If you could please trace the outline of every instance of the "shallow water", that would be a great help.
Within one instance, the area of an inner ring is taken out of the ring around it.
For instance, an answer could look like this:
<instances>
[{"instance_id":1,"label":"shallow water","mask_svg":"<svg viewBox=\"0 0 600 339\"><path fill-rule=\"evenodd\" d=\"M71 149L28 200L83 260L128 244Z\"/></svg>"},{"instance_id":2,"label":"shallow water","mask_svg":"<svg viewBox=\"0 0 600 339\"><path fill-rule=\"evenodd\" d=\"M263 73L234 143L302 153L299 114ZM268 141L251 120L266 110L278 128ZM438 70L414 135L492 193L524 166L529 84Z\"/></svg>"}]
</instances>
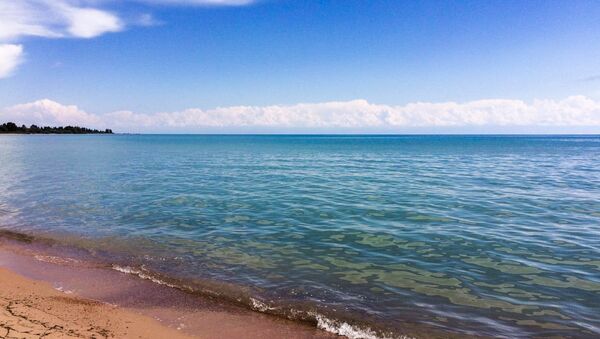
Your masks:
<instances>
[{"instance_id":1,"label":"shallow water","mask_svg":"<svg viewBox=\"0 0 600 339\"><path fill-rule=\"evenodd\" d=\"M443 330L482 335L519 337L560 335L582 337L600 335L600 137L568 136L553 137L459 136L195 136L139 135L87 136L1 136L0 146L0 227L56 240L57 245L77 247L91 257L122 270L156 276L182 286L246 303L255 309L294 318L323 317L342 320L358 327L403 333L403 323L418 323Z\"/></svg>"}]
</instances>

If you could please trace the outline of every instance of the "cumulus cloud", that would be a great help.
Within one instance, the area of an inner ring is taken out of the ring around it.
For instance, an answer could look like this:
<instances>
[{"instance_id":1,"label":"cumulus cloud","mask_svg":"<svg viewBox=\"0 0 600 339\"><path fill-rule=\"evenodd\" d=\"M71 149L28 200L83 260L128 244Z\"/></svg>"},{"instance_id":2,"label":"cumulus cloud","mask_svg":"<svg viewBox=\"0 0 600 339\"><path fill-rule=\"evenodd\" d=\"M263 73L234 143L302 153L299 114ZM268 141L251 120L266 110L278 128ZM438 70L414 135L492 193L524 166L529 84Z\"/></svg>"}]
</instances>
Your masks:
<instances>
[{"instance_id":1,"label":"cumulus cloud","mask_svg":"<svg viewBox=\"0 0 600 339\"><path fill-rule=\"evenodd\" d=\"M292 131L296 129L333 130L339 131L404 130L415 128L441 128L468 127L481 128L492 126L519 127L585 127L600 128L600 103L583 96L573 96L562 100L535 100L531 102L503 99L480 100L462 103L451 102L435 103L419 102L398 106L374 104L363 100L285 105L259 106L236 106L207 109L192 108L181 111L150 114L142 114L129 111L120 111L101 114L90 114L75 106L68 106L46 99L30 103L8 107L0 111L0 120L27 124L62 125L70 124L101 128L112 128L119 131L194 131L266 128L272 131Z\"/></svg>"},{"instance_id":2,"label":"cumulus cloud","mask_svg":"<svg viewBox=\"0 0 600 339\"><path fill-rule=\"evenodd\" d=\"M10 76L12 73L22 61L23 51L22 45L10 44L0 44L0 78L4 78Z\"/></svg>"},{"instance_id":3,"label":"cumulus cloud","mask_svg":"<svg viewBox=\"0 0 600 339\"><path fill-rule=\"evenodd\" d=\"M90 114L73 105L64 105L48 99L43 99L34 102L16 105L6 108L0 112L0 120L4 121L11 121L16 123L29 125L34 124L41 126L73 125L86 126L96 126L104 124L103 118L97 115Z\"/></svg>"}]
</instances>

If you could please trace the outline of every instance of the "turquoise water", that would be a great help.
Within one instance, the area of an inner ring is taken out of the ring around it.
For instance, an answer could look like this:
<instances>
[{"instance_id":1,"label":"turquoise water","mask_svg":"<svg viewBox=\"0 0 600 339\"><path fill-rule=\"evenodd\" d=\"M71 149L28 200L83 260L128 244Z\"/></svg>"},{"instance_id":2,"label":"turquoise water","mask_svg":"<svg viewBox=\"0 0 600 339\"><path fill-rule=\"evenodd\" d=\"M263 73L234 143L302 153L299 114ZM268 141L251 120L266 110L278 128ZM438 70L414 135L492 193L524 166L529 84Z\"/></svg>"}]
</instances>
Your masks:
<instances>
[{"instance_id":1,"label":"turquoise water","mask_svg":"<svg viewBox=\"0 0 600 339\"><path fill-rule=\"evenodd\" d=\"M0 136L0 228L56 239L57 244L78 248L90 257L124 271L155 276L180 286L246 303L257 310L303 319L314 317L401 334L409 323L462 333L515 337L560 335L578 337L600 336L600 137L594 136L247 136L88 135L82 136Z\"/></svg>"}]
</instances>

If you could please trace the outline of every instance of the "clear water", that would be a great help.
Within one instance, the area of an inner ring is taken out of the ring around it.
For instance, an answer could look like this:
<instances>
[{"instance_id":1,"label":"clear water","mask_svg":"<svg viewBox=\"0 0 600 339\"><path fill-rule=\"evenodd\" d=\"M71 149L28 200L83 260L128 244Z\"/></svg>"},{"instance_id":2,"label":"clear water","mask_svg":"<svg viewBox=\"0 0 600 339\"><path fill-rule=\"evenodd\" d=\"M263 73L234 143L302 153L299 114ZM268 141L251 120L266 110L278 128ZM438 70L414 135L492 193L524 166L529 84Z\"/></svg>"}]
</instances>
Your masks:
<instances>
[{"instance_id":1,"label":"clear water","mask_svg":"<svg viewBox=\"0 0 600 339\"><path fill-rule=\"evenodd\" d=\"M250 303L255 309L286 315L319 313L363 327L382 328L400 334L408 322L446 330L493 336L563 335L585 338L600 335L600 136L523 137L485 136L206 136L116 135L110 136L0 136L0 228L53 237L109 261L169 277L198 289L214 289L223 296Z\"/></svg>"}]
</instances>

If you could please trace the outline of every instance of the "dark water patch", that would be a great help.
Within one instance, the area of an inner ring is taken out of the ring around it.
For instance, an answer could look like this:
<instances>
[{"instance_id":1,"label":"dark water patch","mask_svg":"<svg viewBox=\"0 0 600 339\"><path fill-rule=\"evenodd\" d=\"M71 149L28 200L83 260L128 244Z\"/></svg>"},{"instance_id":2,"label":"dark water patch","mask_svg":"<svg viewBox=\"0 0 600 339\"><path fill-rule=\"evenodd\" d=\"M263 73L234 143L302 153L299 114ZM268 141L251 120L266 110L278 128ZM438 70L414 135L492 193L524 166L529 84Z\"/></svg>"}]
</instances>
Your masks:
<instances>
[{"instance_id":1,"label":"dark water patch","mask_svg":"<svg viewBox=\"0 0 600 339\"><path fill-rule=\"evenodd\" d=\"M24 233L7 230L0 229L0 238L2 238L19 242L26 243L31 243L36 239L32 236Z\"/></svg>"}]
</instances>

